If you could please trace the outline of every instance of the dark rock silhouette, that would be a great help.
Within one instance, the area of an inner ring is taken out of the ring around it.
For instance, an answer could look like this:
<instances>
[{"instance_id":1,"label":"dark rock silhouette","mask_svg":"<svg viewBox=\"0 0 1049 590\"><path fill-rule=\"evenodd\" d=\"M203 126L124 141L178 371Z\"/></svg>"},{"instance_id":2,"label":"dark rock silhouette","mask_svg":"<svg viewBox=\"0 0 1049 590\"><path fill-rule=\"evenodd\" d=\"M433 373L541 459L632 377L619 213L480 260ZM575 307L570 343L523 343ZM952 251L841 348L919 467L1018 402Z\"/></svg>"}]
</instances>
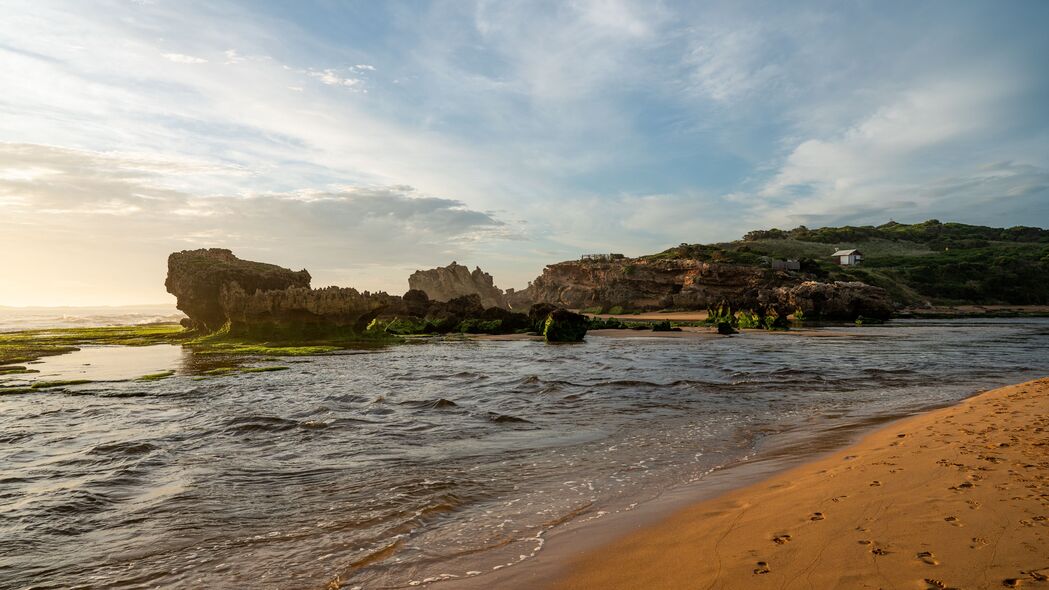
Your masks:
<instances>
[{"instance_id":1,"label":"dark rock silhouette","mask_svg":"<svg viewBox=\"0 0 1049 590\"><path fill-rule=\"evenodd\" d=\"M584 338L588 328L588 319L583 315L563 309L558 309L549 313L544 323L543 335L547 342L580 342Z\"/></svg>"}]
</instances>

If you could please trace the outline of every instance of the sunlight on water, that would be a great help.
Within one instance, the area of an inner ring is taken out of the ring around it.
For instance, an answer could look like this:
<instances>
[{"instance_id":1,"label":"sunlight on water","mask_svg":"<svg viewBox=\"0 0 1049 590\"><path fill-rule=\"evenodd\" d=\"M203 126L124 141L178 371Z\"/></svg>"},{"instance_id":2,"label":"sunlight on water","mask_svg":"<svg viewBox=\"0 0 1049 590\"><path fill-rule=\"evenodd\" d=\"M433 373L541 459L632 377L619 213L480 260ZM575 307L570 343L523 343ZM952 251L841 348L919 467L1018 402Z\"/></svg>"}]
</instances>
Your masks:
<instances>
[{"instance_id":1,"label":"sunlight on water","mask_svg":"<svg viewBox=\"0 0 1049 590\"><path fill-rule=\"evenodd\" d=\"M71 393L52 391L0 396L0 579L14 587L199 587L318 588L338 576L350 586L401 587L449 576L470 577L525 560L539 552L551 530L629 510L684 484L702 486L706 473L749 457L777 432L829 433L960 399L984 388L1049 374L1049 320L987 320L983 321L896 322L884 327L836 327L848 336L809 338L794 334L749 333L732 338L624 339L593 336L580 346L549 346L539 342L433 342L303 359L281 359L285 371L202 378L197 374L209 362L177 347L98 347L46 360L37 378L128 378L175 367L180 374L155 382L90 383Z\"/></svg>"}]
</instances>

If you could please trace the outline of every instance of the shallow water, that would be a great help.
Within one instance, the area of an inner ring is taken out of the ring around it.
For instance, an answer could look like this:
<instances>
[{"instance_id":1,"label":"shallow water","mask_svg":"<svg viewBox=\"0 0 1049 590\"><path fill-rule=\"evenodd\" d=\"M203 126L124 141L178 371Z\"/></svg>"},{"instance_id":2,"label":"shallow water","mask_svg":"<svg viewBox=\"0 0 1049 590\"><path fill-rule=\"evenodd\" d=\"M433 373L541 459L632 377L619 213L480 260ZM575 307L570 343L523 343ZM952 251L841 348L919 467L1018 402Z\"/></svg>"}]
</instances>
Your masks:
<instances>
[{"instance_id":1,"label":"shallow water","mask_svg":"<svg viewBox=\"0 0 1049 590\"><path fill-rule=\"evenodd\" d=\"M735 338L617 339L592 334L584 344L555 346L529 341L435 342L276 362L289 370L199 380L193 376L208 364L186 351L169 359L178 376L155 382L95 383L57 391L0 397L0 588L120 588L175 587L321 588L338 575L346 588L401 587L450 576L466 577L529 559L552 528L629 509L681 485L703 486L703 475L753 455L774 434L790 431L825 432L955 401L985 388L1049 374L1049 320L1025 320L899 321L884 327L832 328L848 336L812 338L789 334L748 333Z\"/></svg>"}]
</instances>

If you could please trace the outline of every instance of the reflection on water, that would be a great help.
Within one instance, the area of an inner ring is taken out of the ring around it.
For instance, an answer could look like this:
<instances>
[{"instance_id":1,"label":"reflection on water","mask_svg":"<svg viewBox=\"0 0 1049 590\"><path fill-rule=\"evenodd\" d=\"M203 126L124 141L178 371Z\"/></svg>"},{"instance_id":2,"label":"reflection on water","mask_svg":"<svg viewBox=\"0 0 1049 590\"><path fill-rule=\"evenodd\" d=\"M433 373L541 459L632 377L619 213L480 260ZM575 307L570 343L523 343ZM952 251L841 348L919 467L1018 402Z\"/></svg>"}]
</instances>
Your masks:
<instances>
[{"instance_id":1,"label":"reflection on water","mask_svg":"<svg viewBox=\"0 0 1049 590\"><path fill-rule=\"evenodd\" d=\"M163 344L147 346L83 346L80 350L58 356L45 357L27 366L39 372L21 376L27 381L82 380L111 381L133 379L146 375L175 369L184 363L184 358L193 356L180 346Z\"/></svg>"},{"instance_id":2,"label":"reflection on water","mask_svg":"<svg viewBox=\"0 0 1049 590\"><path fill-rule=\"evenodd\" d=\"M831 432L959 399L983 388L1049 374L1049 323L1044 320L980 321L898 322L886 327L833 328L850 336L817 338L759 333L716 339L620 339L593 337L579 346L549 346L532 341L426 343L351 354L280 360L289 370L204 379L189 375L212 362L184 353L170 360L181 374L161 381L90 384L75 396L53 391L0 397L0 586L46 588L206 587L321 588L338 575L351 587L403 587L415 582L488 571L527 558L540 548L548 528L632 507L672 487L702 480L705 473L753 454L773 432Z\"/></svg>"}]
</instances>

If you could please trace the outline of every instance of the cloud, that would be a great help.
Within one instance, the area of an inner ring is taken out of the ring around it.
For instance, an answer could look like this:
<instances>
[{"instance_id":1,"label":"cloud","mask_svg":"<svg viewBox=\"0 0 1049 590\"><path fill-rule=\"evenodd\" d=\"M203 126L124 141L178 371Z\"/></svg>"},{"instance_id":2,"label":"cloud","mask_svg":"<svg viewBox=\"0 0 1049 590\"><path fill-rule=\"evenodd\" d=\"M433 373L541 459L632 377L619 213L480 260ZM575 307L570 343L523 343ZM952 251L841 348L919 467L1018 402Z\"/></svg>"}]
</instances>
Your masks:
<instances>
[{"instance_id":1,"label":"cloud","mask_svg":"<svg viewBox=\"0 0 1049 590\"><path fill-rule=\"evenodd\" d=\"M321 269L317 280L367 288L402 289L407 275L387 277L377 284L354 284L352 275L331 276L323 268L371 268L378 264L407 269L467 258L478 242L513 238L517 230L490 214L469 208L459 200L419 194L410 186L345 186L278 193L203 196L169 187L168 173L195 178L209 175L239 174L243 171L179 160L147 160L132 154L102 153L26 144L0 144L0 248L11 253L32 239L37 245L23 257L54 256L51 250L94 249L105 252L71 273L97 274L130 249L153 253L152 268L137 268L145 277L162 271L166 252L191 247L229 247L241 254L275 262ZM161 293L161 281L152 286ZM104 235L105 244L96 243Z\"/></svg>"},{"instance_id":2,"label":"cloud","mask_svg":"<svg viewBox=\"0 0 1049 590\"><path fill-rule=\"evenodd\" d=\"M361 84L363 80L359 78L342 77L341 75L337 74L335 70L331 69L326 69L319 71L311 70L307 72L308 76L315 78L327 85L331 85L351 87L355 87Z\"/></svg>"},{"instance_id":3,"label":"cloud","mask_svg":"<svg viewBox=\"0 0 1049 590\"><path fill-rule=\"evenodd\" d=\"M161 55L166 59L175 63L190 64L197 64L208 63L207 59L176 53L165 53Z\"/></svg>"},{"instance_id":4,"label":"cloud","mask_svg":"<svg viewBox=\"0 0 1049 590\"><path fill-rule=\"evenodd\" d=\"M1000 73L972 72L967 75L929 81L888 98L887 102L833 137L803 139L792 149L772 176L750 195L734 195L734 199L745 203L767 223L829 224L861 221L872 224L891 217L916 219L925 216L947 217L948 212L975 220L972 210L979 206L995 207L1004 213L1018 204L1004 201L1045 193L1047 169L1043 165L1013 160L994 162L986 149L1010 124L1015 97L1023 93L1023 81ZM1023 158L1023 150L1011 150L1012 156Z\"/></svg>"}]
</instances>

